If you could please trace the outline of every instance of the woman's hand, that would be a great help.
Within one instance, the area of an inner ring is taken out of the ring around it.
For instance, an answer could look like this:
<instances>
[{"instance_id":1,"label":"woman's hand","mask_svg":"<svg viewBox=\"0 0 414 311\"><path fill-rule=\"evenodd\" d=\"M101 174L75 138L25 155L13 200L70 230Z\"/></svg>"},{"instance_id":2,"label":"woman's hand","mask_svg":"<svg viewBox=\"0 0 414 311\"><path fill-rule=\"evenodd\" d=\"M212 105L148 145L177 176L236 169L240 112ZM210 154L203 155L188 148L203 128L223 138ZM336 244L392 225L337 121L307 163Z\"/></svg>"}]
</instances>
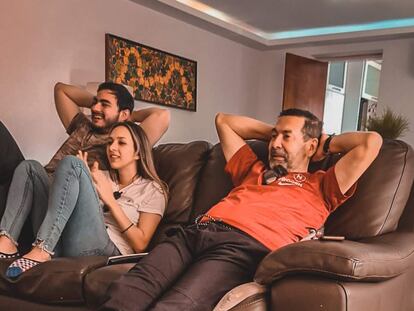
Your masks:
<instances>
[{"instance_id":1,"label":"woman's hand","mask_svg":"<svg viewBox=\"0 0 414 311\"><path fill-rule=\"evenodd\" d=\"M95 187L101 200L102 200L105 205L110 206L115 200L111 184L107 177L102 170L99 170L99 165L97 161L94 162L91 168L88 167L88 161L87 163L88 153L86 152L78 151L77 157L84 161L89 170L95 185Z\"/></svg>"},{"instance_id":2,"label":"woman's hand","mask_svg":"<svg viewBox=\"0 0 414 311\"><path fill-rule=\"evenodd\" d=\"M87 161L88 157L88 152L83 152L80 150L79 149L77 156L80 159L85 163L85 165L88 169L90 172L88 163Z\"/></svg>"},{"instance_id":3,"label":"woman's hand","mask_svg":"<svg viewBox=\"0 0 414 311\"><path fill-rule=\"evenodd\" d=\"M99 196L104 203L105 205L110 206L115 200L113 193L113 190L110 182L107 177L103 172L102 170L99 170L99 165L97 161L95 161L90 169L93 180Z\"/></svg>"}]
</instances>

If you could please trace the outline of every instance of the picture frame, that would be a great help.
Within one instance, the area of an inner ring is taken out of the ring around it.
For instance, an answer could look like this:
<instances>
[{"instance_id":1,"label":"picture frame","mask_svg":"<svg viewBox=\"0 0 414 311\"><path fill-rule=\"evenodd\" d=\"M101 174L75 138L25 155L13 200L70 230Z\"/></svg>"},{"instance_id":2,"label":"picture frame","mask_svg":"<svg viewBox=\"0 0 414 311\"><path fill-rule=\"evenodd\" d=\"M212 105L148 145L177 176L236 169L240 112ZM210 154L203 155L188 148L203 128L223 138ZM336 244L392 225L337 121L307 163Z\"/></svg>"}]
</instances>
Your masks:
<instances>
[{"instance_id":1,"label":"picture frame","mask_svg":"<svg viewBox=\"0 0 414 311\"><path fill-rule=\"evenodd\" d=\"M105 80L132 86L134 93L134 98L137 100L192 111L196 111L197 89L197 62L186 58L110 34L105 34Z\"/></svg>"}]
</instances>

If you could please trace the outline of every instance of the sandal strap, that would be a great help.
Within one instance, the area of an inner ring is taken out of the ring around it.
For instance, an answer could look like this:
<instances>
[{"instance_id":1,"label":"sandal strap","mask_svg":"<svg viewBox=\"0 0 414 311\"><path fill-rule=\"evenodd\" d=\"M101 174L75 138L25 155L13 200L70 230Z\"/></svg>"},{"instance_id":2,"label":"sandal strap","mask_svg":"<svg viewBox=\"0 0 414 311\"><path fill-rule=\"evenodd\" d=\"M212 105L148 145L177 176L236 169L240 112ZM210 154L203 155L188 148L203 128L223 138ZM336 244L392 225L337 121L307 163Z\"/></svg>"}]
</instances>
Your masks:
<instances>
[{"instance_id":1,"label":"sandal strap","mask_svg":"<svg viewBox=\"0 0 414 311\"><path fill-rule=\"evenodd\" d=\"M20 257L20 256L19 252L11 253L11 254L0 252L0 259L12 259Z\"/></svg>"}]
</instances>

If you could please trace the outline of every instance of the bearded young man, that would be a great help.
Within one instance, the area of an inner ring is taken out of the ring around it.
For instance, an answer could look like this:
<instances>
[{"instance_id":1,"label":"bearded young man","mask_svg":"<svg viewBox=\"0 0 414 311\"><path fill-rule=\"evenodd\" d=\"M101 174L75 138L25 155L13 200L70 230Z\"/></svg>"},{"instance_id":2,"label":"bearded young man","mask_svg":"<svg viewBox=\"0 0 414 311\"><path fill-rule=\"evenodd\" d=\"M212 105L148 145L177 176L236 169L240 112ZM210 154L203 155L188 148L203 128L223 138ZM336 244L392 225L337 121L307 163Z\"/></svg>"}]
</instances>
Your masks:
<instances>
[{"instance_id":1,"label":"bearded young man","mask_svg":"<svg viewBox=\"0 0 414 311\"><path fill-rule=\"evenodd\" d=\"M101 169L107 169L107 163L105 153L109 130L115 122L128 120L139 122L145 132L151 145L155 144L169 127L170 114L167 110L158 108L150 108L134 111L134 98L123 85L110 82L105 82L99 85L97 95L95 96L83 89L74 86L61 83L56 84L54 90L55 104L58 115L69 136L50 161L44 168L40 164L31 166L29 174L32 180L31 184L39 188L34 191L39 196L47 195L49 188L49 181L53 174L59 161L68 155L77 155L79 150L88 152L90 162L98 161ZM6 201L8 187L12 178L14 170L19 163L23 160L23 156L13 138L2 123L0 123L0 217L3 213ZM91 119L87 118L85 114L80 111L82 107L91 109ZM32 179L37 179L41 182L34 183Z\"/></svg>"},{"instance_id":2,"label":"bearded young man","mask_svg":"<svg viewBox=\"0 0 414 311\"><path fill-rule=\"evenodd\" d=\"M383 140L377 133L369 132L347 133L330 138L322 134L322 122L309 112L297 109L289 109L281 113L274 127L256 120L241 116L218 114L216 118L216 126L227 165L225 169L231 176L235 187L226 197L198 219L196 224L179 231L168 240L158 245L132 269L113 283L107 293L106 302L99 310L212 310L221 297L229 290L236 286L251 280L258 264L265 255L287 244L296 242L308 234L307 227L320 228L329 214L353 194L357 180L377 156ZM317 160L323 158L327 152L345 154L336 164L326 172L321 171L311 174L307 172L311 158ZM269 140L269 158L270 168L266 168L246 143L246 139ZM280 175L266 181L265 176L269 169L277 170Z\"/></svg>"},{"instance_id":3,"label":"bearded young man","mask_svg":"<svg viewBox=\"0 0 414 311\"><path fill-rule=\"evenodd\" d=\"M88 158L91 163L96 160L99 162L101 169L107 168L105 149L108 137L108 132L112 125L117 122L129 120L136 122L140 122L140 125L144 130L152 147L159 140L168 128L170 117L168 110L157 108L150 108L133 111L134 107L134 100L132 96L124 86L120 84L109 82L105 82L99 85L96 97L84 90L77 87L61 83L57 83L55 87L55 104L59 117L67 132L70 136L53 157L51 161L44 167L50 176L54 171L58 162L67 155L76 155L79 150L88 152ZM90 120L80 111L80 107L90 108L91 112L91 118Z\"/></svg>"}]
</instances>

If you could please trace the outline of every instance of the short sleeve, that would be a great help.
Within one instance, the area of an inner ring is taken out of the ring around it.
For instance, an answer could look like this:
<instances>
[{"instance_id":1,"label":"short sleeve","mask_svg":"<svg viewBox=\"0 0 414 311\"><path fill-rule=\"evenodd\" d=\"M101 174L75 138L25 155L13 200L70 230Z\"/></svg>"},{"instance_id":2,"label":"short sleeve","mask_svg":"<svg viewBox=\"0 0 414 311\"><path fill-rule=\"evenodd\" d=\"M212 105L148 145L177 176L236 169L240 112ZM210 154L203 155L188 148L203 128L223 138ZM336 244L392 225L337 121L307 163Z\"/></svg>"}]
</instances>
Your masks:
<instances>
[{"instance_id":1,"label":"short sleeve","mask_svg":"<svg viewBox=\"0 0 414 311\"><path fill-rule=\"evenodd\" d=\"M237 151L227 163L225 167L225 171L231 176L232 180L234 186L239 186L247 175L254 164L259 161L256 155L253 151L248 144L245 144Z\"/></svg>"},{"instance_id":2,"label":"short sleeve","mask_svg":"<svg viewBox=\"0 0 414 311\"><path fill-rule=\"evenodd\" d=\"M84 113L80 112L79 113L75 115L75 116L70 123L66 131L68 135L70 135L78 128L82 126L88 125L90 121L88 119L85 115Z\"/></svg>"},{"instance_id":3,"label":"short sleeve","mask_svg":"<svg viewBox=\"0 0 414 311\"><path fill-rule=\"evenodd\" d=\"M342 204L353 195L356 189L357 183L354 183L350 189L343 195L341 191L335 174L335 166L329 168L324 175L322 183L322 189L325 201L327 205L330 212L332 212L338 207Z\"/></svg>"},{"instance_id":4,"label":"short sleeve","mask_svg":"<svg viewBox=\"0 0 414 311\"><path fill-rule=\"evenodd\" d=\"M159 215L162 217L165 211L166 205L165 197L164 196L161 189L154 185L152 194L139 206L138 211L141 212L150 213Z\"/></svg>"}]
</instances>

